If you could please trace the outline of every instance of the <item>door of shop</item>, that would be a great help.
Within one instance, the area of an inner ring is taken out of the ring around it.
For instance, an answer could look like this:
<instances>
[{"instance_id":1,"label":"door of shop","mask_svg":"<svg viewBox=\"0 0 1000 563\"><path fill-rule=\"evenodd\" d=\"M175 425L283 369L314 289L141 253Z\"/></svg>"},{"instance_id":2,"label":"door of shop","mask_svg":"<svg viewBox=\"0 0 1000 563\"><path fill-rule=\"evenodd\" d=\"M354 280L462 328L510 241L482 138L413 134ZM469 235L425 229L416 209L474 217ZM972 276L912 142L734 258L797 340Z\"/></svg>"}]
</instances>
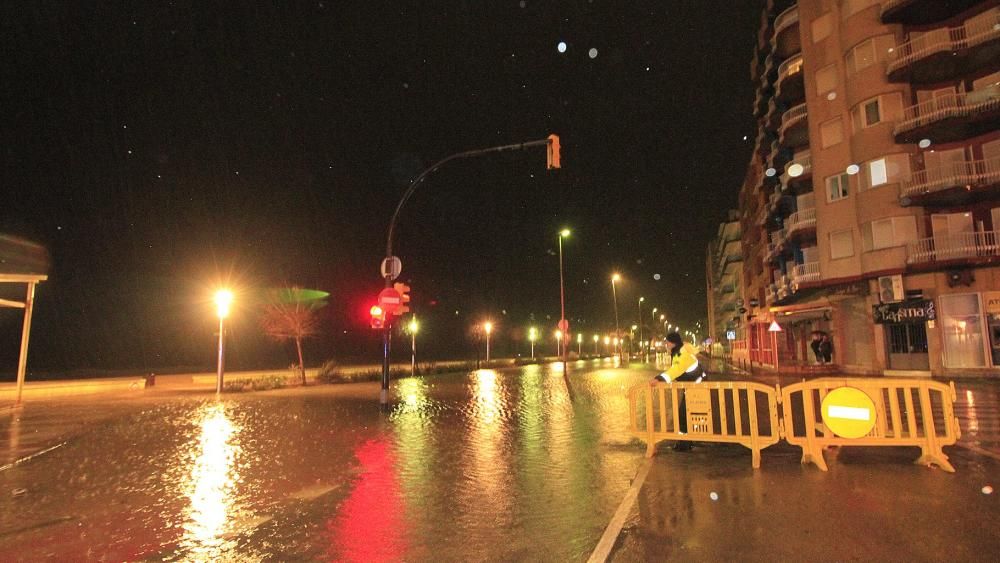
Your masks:
<instances>
[{"instance_id":1,"label":"door of shop","mask_svg":"<svg viewBox=\"0 0 1000 563\"><path fill-rule=\"evenodd\" d=\"M927 333L925 324L901 324L885 324L885 330L888 354L888 368L895 370L917 370L926 371L930 369L929 361Z\"/></svg>"}]
</instances>

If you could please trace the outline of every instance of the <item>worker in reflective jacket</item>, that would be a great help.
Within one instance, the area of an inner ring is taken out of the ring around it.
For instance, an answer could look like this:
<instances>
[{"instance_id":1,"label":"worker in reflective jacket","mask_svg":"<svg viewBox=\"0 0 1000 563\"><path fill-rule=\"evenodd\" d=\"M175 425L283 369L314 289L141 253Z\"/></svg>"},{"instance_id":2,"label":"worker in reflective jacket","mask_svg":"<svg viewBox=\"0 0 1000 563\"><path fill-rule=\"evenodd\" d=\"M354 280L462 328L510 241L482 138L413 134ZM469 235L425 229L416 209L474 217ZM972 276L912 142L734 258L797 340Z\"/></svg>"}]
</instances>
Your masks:
<instances>
[{"instance_id":1,"label":"worker in reflective jacket","mask_svg":"<svg viewBox=\"0 0 1000 563\"><path fill-rule=\"evenodd\" d=\"M673 332L666 336L666 343L670 360L670 367L664 372L656 376L654 381L675 382L691 382L700 383L706 375L697 358L697 351L693 346L684 342L679 333ZM680 392L678 413L679 417L679 430L682 434L687 432L686 403L684 393ZM675 450L686 451L691 449L691 442L679 442L673 446Z\"/></svg>"}]
</instances>

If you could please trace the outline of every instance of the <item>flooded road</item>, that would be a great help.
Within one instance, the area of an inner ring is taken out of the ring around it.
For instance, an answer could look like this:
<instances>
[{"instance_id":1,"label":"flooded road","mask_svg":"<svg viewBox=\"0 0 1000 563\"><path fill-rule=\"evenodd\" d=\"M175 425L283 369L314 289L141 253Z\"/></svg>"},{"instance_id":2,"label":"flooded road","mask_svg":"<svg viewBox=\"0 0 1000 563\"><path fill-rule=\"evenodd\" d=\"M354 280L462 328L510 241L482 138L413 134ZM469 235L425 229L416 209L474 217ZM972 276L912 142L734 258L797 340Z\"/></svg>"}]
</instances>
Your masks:
<instances>
[{"instance_id":1,"label":"flooded road","mask_svg":"<svg viewBox=\"0 0 1000 563\"><path fill-rule=\"evenodd\" d=\"M393 560L583 560L591 553L642 460L643 448L626 437L626 388L651 377L652 373L617 369L609 362L572 363L568 385L558 364L404 379L393 383L394 408L388 415L377 412L377 385L327 386L224 397L220 403L203 395L152 401L94 425L47 454L0 472L0 549L27 559L283 560L294 559L366 561Z\"/></svg>"}]
</instances>

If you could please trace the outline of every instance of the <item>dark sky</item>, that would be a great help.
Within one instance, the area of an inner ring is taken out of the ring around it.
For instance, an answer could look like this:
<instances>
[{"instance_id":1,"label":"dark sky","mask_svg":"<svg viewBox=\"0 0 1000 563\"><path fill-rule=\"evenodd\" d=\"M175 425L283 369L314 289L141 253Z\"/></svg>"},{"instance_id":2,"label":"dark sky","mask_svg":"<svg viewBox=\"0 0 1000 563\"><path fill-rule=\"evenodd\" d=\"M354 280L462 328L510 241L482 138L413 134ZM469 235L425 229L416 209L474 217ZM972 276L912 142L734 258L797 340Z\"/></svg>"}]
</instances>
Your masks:
<instances>
[{"instance_id":1,"label":"dark sky","mask_svg":"<svg viewBox=\"0 0 1000 563\"><path fill-rule=\"evenodd\" d=\"M452 152L561 135L564 169L547 173L544 148L451 163L429 178L403 212L397 245L425 330L422 340L431 356L469 355L467 327L490 316L498 325L497 349L513 352L522 330L533 322L549 334L559 316L557 232L564 225L574 230L565 245L567 307L575 330L613 327L609 274L622 271L619 305L623 324L634 322L638 295L685 326L705 317L704 249L728 207L734 207L753 139L749 66L760 0L580 1L327 1L266 3L164 2L5 2L0 17L3 205L0 209L0 232L38 240L52 253L51 279L39 287L29 366L38 372L213 365L211 290L224 280L238 287L240 304L250 303L257 289L292 283L331 292L322 335L308 346L311 359L375 357L376 340L364 323L380 282L377 271L389 216L408 180L424 166ZM288 365L288 349L262 340L254 308L246 304L233 315L232 366ZM0 374L15 369L21 312L4 308L0 313Z\"/></svg>"}]
</instances>

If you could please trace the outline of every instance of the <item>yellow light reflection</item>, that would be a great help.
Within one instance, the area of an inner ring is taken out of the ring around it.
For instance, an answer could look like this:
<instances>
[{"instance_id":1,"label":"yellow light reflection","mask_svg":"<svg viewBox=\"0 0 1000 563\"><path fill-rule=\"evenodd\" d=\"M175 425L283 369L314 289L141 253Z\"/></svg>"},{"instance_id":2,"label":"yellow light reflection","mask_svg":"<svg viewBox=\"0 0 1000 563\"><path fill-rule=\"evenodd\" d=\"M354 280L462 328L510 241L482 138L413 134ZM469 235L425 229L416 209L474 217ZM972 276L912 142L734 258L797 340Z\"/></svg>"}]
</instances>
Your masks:
<instances>
[{"instance_id":1,"label":"yellow light reflection","mask_svg":"<svg viewBox=\"0 0 1000 563\"><path fill-rule=\"evenodd\" d=\"M966 390L966 398L968 405L968 421L969 419L968 432L971 434L978 434L979 429L978 416L978 410L975 401L973 392L970 390Z\"/></svg>"},{"instance_id":2,"label":"yellow light reflection","mask_svg":"<svg viewBox=\"0 0 1000 563\"><path fill-rule=\"evenodd\" d=\"M202 410L197 448L194 452L194 462L186 488L190 503L187 513L181 545L190 551L194 559L214 558L219 555L225 541L224 536L228 532L233 501L232 496L234 485L240 479L234 466L239 450L235 436L239 430L227 417L224 404L214 403L205 406Z\"/></svg>"}]
</instances>

